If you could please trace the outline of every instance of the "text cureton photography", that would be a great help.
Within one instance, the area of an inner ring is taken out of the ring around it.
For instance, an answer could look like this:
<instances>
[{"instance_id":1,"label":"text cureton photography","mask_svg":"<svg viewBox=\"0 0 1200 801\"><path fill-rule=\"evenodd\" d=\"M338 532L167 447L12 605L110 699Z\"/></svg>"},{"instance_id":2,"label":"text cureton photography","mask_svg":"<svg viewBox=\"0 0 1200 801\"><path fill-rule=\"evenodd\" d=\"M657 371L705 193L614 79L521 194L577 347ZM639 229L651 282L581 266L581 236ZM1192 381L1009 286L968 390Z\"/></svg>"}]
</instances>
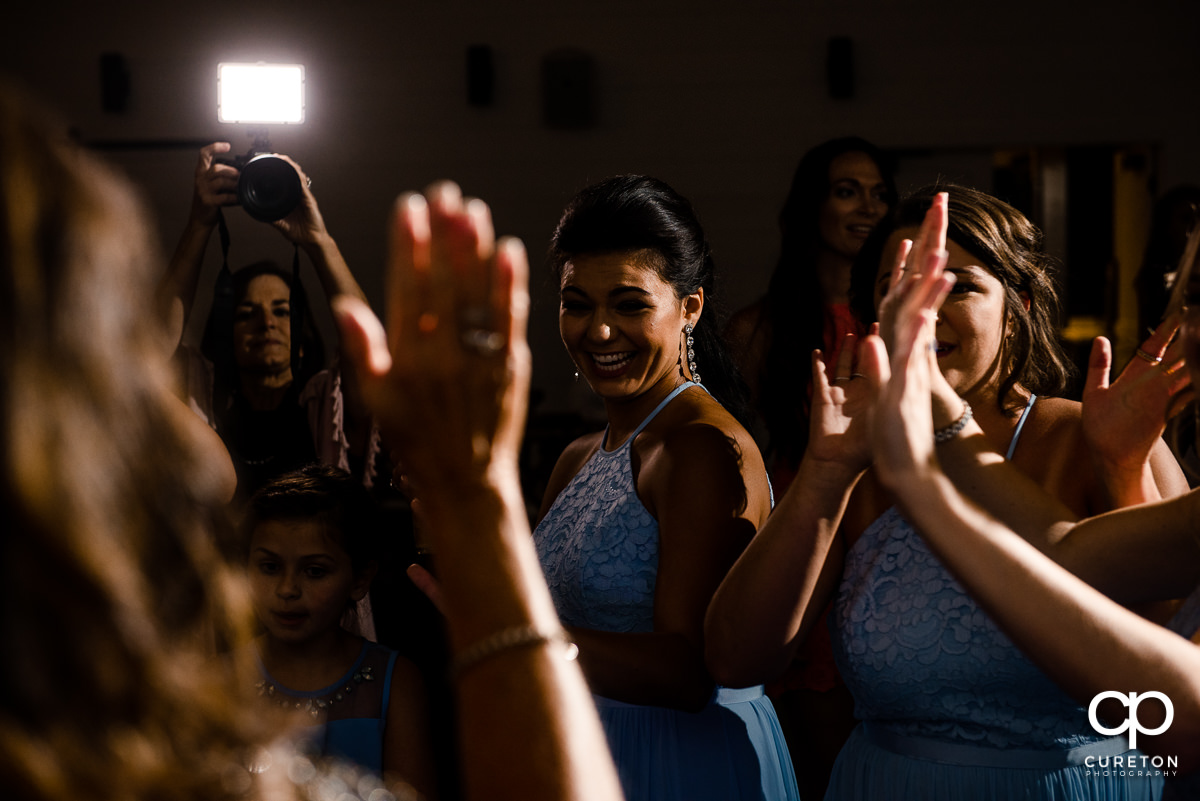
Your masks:
<instances>
[{"instance_id":1,"label":"text cureton photography","mask_svg":"<svg viewBox=\"0 0 1200 801\"><path fill-rule=\"evenodd\" d=\"M1088 711L1089 721L1097 732L1110 736L1118 736L1127 732L1130 748L1137 748L1137 737L1139 733L1151 736L1161 734L1168 730L1174 718L1174 706L1164 693L1153 691L1142 693L1131 692L1127 694L1114 691L1106 691L1095 696L1090 703ZM1123 754L1110 756L1089 756L1083 761L1089 775L1106 776L1175 776L1178 772L1178 756ZM1156 699L1164 705L1165 711L1162 723L1154 728L1143 728L1138 717L1138 709L1141 702L1147 698ZM1097 708L1105 699L1113 699L1128 708L1128 717L1116 727L1109 727L1100 722Z\"/></svg>"}]
</instances>

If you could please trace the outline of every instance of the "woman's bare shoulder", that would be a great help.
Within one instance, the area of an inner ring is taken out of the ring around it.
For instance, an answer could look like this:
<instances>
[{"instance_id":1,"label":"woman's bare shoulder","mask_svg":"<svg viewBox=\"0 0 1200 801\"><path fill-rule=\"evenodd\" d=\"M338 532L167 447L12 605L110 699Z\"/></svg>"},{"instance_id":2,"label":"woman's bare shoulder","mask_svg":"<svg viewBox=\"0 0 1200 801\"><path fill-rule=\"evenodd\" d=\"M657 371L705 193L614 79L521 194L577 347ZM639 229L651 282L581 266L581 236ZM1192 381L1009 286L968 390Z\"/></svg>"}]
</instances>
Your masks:
<instances>
[{"instance_id":1,"label":"woman's bare shoulder","mask_svg":"<svg viewBox=\"0 0 1200 801\"><path fill-rule=\"evenodd\" d=\"M1079 440L1082 435L1082 424L1081 405L1078 401L1054 397L1039 397L1021 430L1021 443L1026 444L1026 440L1042 444L1063 444Z\"/></svg>"},{"instance_id":2,"label":"woman's bare shoulder","mask_svg":"<svg viewBox=\"0 0 1200 801\"><path fill-rule=\"evenodd\" d=\"M1039 398L1019 434L1020 439L1012 458L1014 465L1050 494L1082 517L1089 512L1090 485L1093 477L1082 427L1081 406L1079 402L1061 398Z\"/></svg>"},{"instance_id":3,"label":"woman's bare shoulder","mask_svg":"<svg viewBox=\"0 0 1200 801\"><path fill-rule=\"evenodd\" d=\"M766 468L756 443L746 429L712 397L702 391L692 390L680 397L682 403L662 420L662 425L653 435L656 442L651 445L657 452L645 461L646 469L671 473L676 478L683 474L697 486L709 485L715 488L737 485L752 494L751 502L763 501L767 510L770 506ZM670 476L660 475L660 479L667 480Z\"/></svg>"},{"instance_id":4,"label":"woman's bare shoulder","mask_svg":"<svg viewBox=\"0 0 1200 801\"><path fill-rule=\"evenodd\" d=\"M1035 404L1035 409L1055 420L1078 422L1081 416L1082 404L1078 401L1057 397L1039 397Z\"/></svg>"},{"instance_id":5,"label":"woman's bare shoulder","mask_svg":"<svg viewBox=\"0 0 1200 801\"><path fill-rule=\"evenodd\" d=\"M752 451L752 455L760 465L763 460L752 437L745 427L714 398L702 389L696 388L684 393L680 398L681 402L671 415L663 420L662 437L674 447L689 447L689 440L696 440L699 447L710 446L722 440L733 443L740 449Z\"/></svg>"}]
</instances>

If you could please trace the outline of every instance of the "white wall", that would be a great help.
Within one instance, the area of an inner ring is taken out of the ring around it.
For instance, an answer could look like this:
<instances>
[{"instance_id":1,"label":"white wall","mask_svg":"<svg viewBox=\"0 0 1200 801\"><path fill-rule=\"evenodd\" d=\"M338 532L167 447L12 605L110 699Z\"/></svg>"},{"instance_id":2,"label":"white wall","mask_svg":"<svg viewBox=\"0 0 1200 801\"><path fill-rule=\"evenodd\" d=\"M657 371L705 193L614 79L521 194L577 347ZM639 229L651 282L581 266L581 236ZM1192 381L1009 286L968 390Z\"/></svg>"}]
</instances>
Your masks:
<instances>
[{"instance_id":1,"label":"white wall","mask_svg":"<svg viewBox=\"0 0 1200 801\"><path fill-rule=\"evenodd\" d=\"M499 231L522 236L537 261L564 201L584 183L618 172L647 172L665 179L694 200L711 235L730 308L761 294L777 248L774 219L802 151L831 136L858 133L886 147L939 149L1138 142L1160 145L1162 186L1200 178L1195 91L1200 4L1190 0L977 3L969 0L745 0L571 2L543 0L416 2L212 2L177 8L157 0L105 4L71 1L25 5L5 19L8 43L0 62L59 108L87 140L206 140L231 137L240 151L250 144L242 132L215 123L215 64L222 60L289 60L307 65L309 118L303 127L273 133L273 145L300 160L311 174L328 223L371 297L380 297L384 219L394 194L448 176L492 203ZM549 131L540 125L539 67L544 54L565 46L591 53L597 69L599 125L587 132ZM168 246L185 219L194 151L180 148L124 152L113 155L144 187ZM555 292L546 284L534 309L535 383L548 390L550 406L566 404L571 368L556 339ZM100 112L98 58L105 50L123 53L133 76L132 106L120 116ZM852 100L829 100L824 76L825 42L836 35L854 38L858 89ZM465 52L470 44L489 44L495 53L496 96L492 108L472 108L466 103ZM248 261L264 250L289 258L279 238L233 214L235 261ZM902 187L919 177L899 175Z\"/></svg>"}]
</instances>

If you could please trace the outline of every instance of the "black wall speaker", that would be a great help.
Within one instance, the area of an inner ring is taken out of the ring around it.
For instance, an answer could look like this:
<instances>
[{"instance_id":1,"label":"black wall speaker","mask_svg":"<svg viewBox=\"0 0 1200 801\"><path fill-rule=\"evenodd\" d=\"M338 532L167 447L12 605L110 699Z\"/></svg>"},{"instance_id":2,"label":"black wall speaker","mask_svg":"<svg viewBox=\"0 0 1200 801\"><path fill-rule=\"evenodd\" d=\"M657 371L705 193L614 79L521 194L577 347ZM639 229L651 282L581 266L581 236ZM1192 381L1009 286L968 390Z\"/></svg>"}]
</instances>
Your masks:
<instances>
[{"instance_id":1,"label":"black wall speaker","mask_svg":"<svg viewBox=\"0 0 1200 801\"><path fill-rule=\"evenodd\" d=\"M848 99L853 97L855 88L854 60L853 55L853 41L848 37L833 37L828 40L826 68L828 89L831 98L838 99Z\"/></svg>"},{"instance_id":2,"label":"black wall speaker","mask_svg":"<svg viewBox=\"0 0 1200 801\"><path fill-rule=\"evenodd\" d=\"M100 57L101 108L104 112L113 113L122 113L127 109L130 92L130 74L124 57L120 53L112 52L105 52Z\"/></svg>"},{"instance_id":3,"label":"black wall speaker","mask_svg":"<svg viewBox=\"0 0 1200 801\"><path fill-rule=\"evenodd\" d=\"M573 50L564 50L551 53L544 57L542 66L543 120L547 128L580 130L592 127L596 123L594 73L592 57L586 53Z\"/></svg>"},{"instance_id":4,"label":"black wall speaker","mask_svg":"<svg viewBox=\"0 0 1200 801\"><path fill-rule=\"evenodd\" d=\"M484 107L489 106L493 103L495 81L492 49L486 45L474 45L467 48L467 91L468 103L473 106Z\"/></svg>"}]
</instances>

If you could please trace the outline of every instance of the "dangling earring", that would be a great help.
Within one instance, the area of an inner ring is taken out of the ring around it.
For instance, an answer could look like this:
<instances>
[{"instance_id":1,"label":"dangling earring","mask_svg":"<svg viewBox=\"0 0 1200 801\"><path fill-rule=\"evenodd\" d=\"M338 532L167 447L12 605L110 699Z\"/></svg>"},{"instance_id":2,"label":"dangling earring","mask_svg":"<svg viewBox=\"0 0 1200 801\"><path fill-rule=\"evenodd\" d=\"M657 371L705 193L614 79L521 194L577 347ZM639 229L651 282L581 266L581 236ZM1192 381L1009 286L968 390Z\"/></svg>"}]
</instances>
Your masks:
<instances>
[{"instance_id":1,"label":"dangling earring","mask_svg":"<svg viewBox=\"0 0 1200 801\"><path fill-rule=\"evenodd\" d=\"M698 372L695 357L693 332L695 327L691 322L685 325L684 331L686 336L686 351L689 370L691 374L691 380L696 383L701 383L701 378Z\"/></svg>"}]
</instances>

